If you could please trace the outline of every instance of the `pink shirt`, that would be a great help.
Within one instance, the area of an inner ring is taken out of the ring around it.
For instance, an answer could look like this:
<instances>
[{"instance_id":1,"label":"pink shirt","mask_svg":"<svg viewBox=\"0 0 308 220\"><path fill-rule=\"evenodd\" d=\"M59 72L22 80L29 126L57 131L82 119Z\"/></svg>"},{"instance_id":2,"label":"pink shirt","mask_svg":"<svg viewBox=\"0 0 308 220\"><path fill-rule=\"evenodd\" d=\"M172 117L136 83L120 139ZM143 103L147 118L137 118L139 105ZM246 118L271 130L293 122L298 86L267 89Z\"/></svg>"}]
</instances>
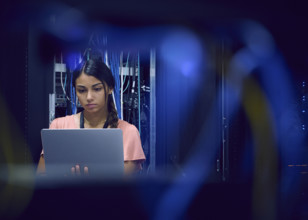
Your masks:
<instances>
[{"instance_id":1,"label":"pink shirt","mask_svg":"<svg viewBox=\"0 0 308 220\"><path fill-rule=\"evenodd\" d=\"M141 143L139 132L135 126L123 120L119 120L118 123L118 128L122 129L123 135L123 143L124 157L124 161L142 160L146 159L142 148ZM50 129L79 129L79 126L77 126L74 115L65 116L65 117L56 118L50 125ZM44 153L42 150L42 154Z\"/></svg>"}]
</instances>

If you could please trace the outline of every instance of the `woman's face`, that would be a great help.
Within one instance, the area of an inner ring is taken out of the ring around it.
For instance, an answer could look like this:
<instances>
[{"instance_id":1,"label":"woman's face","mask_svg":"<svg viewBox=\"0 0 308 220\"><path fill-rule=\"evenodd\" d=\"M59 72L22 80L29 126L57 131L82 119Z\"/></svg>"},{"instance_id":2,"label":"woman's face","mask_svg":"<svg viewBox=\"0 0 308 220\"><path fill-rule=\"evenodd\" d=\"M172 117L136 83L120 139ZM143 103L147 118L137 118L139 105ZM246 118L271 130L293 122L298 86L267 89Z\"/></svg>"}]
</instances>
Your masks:
<instances>
[{"instance_id":1,"label":"woman's face","mask_svg":"<svg viewBox=\"0 0 308 220\"><path fill-rule=\"evenodd\" d=\"M107 94L105 94L104 86L102 82L96 78L92 76L89 76L83 73L76 79L76 93L81 105L82 105L85 110L90 113L93 113L101 111L107 111L107 102L106 95L108 95L112 93L112 89L111 89L105 84Z\"/></svg>"}]
</instances>

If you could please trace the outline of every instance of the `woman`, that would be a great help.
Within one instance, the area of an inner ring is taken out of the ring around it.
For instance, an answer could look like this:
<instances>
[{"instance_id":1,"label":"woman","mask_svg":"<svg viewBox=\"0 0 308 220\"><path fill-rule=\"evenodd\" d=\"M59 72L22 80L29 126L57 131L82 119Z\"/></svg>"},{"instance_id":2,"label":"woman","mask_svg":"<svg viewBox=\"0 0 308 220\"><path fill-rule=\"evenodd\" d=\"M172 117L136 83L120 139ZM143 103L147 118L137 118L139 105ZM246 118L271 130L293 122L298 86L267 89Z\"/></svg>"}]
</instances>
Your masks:
<instances>
[{"instance_id":1,"label":"woman","mask_svg":"<svg viewBox=\"0 0 308 220\"><path fill-rule=\"evenodd\" d=\"M136 172L142 169L141 163L145 160L145 156L141 146L141 142L138 130L135 126L125 121L118 119L118 115L112 98L112 92L115 86L115 82L110 69L103 63L101 59L90 59L82 64L78 69L74 71L73 78L73 84L76 90L76 93L80 103L84 109L83 111L77 114L55 119L50 125L50 129L64 129L87 128L120 128L123 132L124 168L125 175ZM38 167L38 173L44 173L45 169L44 152L42 151ZM85 174L88 172L87 167L81 168L77 165L71 169L72 174L80 174L80 169L84 169Z\"/></svg>"}]
</instances>

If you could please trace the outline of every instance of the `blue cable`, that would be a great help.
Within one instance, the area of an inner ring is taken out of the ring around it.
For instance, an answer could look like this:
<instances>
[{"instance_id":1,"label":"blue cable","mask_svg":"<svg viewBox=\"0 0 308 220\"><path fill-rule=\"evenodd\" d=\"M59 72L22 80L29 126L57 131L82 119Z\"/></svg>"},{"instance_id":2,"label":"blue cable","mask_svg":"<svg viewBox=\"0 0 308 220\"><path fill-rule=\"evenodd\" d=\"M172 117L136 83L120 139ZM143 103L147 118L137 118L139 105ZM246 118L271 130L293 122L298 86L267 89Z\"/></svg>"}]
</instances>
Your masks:
<instances>
[{"instance_id":1,"label":"blue cable","mask_svg":"<svg viewBox=\"0 0 308 220\"><path fill-rule=\"evenodd\" d=\"M64 88L65 92L66 92L65 88L66 88L67 74L65 74ZM65 95L67 95L66 93Z\"/></svg>"},{"instance_id":2,"label":"blue cable","mask_svg":"<svg viewBox=\"0 0 308 220\"><path fill-rule=\"evenodd\" d=\"M113 53L112 52L109 60L110 64L110 68L112 73L115 80L114 97L115 95L115 104L117 108L118 113L118 117L121 118L121 112L120 97L120 93L119 95L120 90L120 86L119 69L119 59L117 59L117 55Z\"/></svg>"},{"instance_id":3,"label":"blue cable","mask_svg":"<svg viewBox=\"0 0 308 220\"><path fill-rule=\"evenodd\" d=\"M74 110L73 108L74 112L72 113L76 114L77 113L77 109L76 96L75 89L73 86L74 101L73 99Z\"/></svg>"},{"instance_id":4,"label":"blue cable","mask_svg":"<svg viewBox=\"0 0 308 220\"><path fill-rule=\"evenodd\" d=\"M73 115L76 111L75 98L75 90L73 86L72 85L73 78L73 74L71 74L71 84L70 82L71 90L71 103L72 113Z\"/></svg>"},{"instance_id":5,"label":"blue cable","mask_svg":"<svg viewBox=\"0 0 308 220\"><path fill-rule=\"evenodd\" d=\"M129 80L126 87L123 91L123 93L126 91L130 83L130 82Z\"/></svg>"},{"instance_id":6,"label":"blue cable","mask_svg":"<svg viewBox=\"0 0 308 220\"><path fill-rule=\"evenodd\" d=\"M70 102L71 107L71 111L73 108L73 106L72 99L73 101L72 97L73 95L72 92L73 94L72 87L72 75L71 73L70 87L70 97L71 103ZM73 112L74 111L72 111L72 112Z\"/></svg>"}]
</instances>

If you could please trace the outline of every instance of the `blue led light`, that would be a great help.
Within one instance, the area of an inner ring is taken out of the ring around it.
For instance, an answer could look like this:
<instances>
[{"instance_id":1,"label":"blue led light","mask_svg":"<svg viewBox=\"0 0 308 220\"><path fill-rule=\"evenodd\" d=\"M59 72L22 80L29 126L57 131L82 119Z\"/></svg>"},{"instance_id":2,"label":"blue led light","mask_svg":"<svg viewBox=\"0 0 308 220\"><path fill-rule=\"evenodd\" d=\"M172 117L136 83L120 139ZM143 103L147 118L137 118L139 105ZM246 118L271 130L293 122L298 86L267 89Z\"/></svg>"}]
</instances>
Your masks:
<instances>
[{"instance_id":1,"label":"blue led light","mask_svg":"<svg viewBox=\"0 0 308 220\"><path fill-rule=\"evenodd\" d=\"M302 113L305 113L305 110L302 110Z\"/></svg>"}]
</instances>

